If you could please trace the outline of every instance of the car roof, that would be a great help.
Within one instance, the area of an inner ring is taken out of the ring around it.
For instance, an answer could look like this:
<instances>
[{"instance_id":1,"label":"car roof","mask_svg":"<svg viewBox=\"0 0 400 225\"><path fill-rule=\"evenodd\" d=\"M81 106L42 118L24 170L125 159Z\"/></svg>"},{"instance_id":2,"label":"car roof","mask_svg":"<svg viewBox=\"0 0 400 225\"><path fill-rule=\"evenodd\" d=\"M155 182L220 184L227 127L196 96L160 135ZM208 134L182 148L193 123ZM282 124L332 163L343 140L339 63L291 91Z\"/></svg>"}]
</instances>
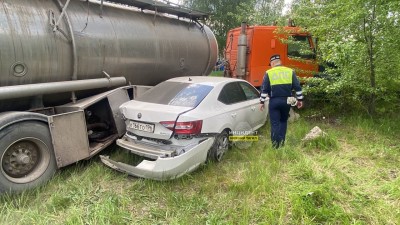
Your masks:
<instances>
[{"instance_id":1,"label":"car roof","mask_svg":"<svg viewBox=\"0 0 400 225\"><path fill-rule=\"evenodd\" d=\"M244 81L244 80L232 78L223 77L203 76L187 76L185 77L178 77L167 80L167 81L176 82L188 83L201 84L213 86L216 86L223 83L227 83L235 81Z\"/></svg>"}]
</instances>

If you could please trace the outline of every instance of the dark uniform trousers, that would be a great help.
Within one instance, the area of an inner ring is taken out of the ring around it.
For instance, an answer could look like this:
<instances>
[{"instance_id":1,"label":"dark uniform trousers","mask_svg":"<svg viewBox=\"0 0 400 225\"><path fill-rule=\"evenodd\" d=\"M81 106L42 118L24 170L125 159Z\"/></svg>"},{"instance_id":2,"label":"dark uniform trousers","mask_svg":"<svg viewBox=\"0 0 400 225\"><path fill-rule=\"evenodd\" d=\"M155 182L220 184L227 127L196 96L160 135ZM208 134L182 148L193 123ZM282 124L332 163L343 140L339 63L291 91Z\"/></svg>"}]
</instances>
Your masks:
<instances>
[{"instance_id":1,"label":"dark uniform trousers","mask_svg":"<svg viewBox=\"0 0 400 225\"><path fill-rule=\"evenodd\" d=\"M274 97L269 99L269 112L270 116L271 134L272 147L277 148L282 147L285 141L285 135L286 135L288 116L289 118L290 105L287 104L287 97Z\"/></svg>"}]
</instances>

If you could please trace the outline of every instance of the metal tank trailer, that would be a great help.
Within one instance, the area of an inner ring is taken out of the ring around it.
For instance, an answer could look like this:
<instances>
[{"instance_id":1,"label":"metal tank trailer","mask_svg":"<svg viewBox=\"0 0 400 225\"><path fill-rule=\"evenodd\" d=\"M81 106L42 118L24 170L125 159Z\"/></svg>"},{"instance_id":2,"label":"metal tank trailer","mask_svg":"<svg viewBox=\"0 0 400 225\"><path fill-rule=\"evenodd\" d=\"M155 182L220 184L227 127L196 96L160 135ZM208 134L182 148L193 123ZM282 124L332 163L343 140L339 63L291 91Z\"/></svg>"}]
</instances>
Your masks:
<instances>
[{"instance_id":1,"label":"metal tank trailer","mask_svg":"<svg viewBox=\"0 0 400 225\"><path fill-rule=\"evenodd\" d=\"M208 75L214 67L218 53L216 40L210 29L198 21L206 18L207 14L169 3L150 0L81 1L77 0L4 0L0 6L0 158L1 162L0 181L0 192L25 190L37 186L50 179L57 169L91 157L108 146L125 133L125 123L119 111L119 105L133 98L153 85L172 77L191 75ZM124 86L128 82L133 85Z\"/></svg>"}]
</instances>

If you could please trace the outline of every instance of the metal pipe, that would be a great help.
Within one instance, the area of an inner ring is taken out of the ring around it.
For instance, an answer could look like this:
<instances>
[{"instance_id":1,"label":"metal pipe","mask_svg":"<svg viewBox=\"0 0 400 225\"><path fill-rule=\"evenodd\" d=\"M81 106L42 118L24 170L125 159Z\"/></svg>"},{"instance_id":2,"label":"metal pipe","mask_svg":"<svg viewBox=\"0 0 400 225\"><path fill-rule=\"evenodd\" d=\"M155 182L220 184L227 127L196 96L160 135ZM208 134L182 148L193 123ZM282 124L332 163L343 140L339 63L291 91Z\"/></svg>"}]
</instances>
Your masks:
<instances>
[{"instance_id":1,"label":"metal pipe","mask_svg":"<svg viewBox=\"0 0 400 225\"><path fill-rule=\"evenodd\" d=\"M56 23L55 24L53 31L53 32L57 31L58 26L62 18L66 12L68 5L70 2L70 0L68 0L62 9L61 15L59 17Z\"/></svg>"},{"instance_id":2,"label":"metal pipe","mask_svg":"<svg viewBox=\"0 0 400 225\"><path fill-rule=\"evenodd\" d=\"M69 16L65 9L65 19L68 26L69 31L71 39L72 48L73 72L71 79L73 80L77 80L78 78L78 60L77 53L76 42L72 27L69 17ZM71 99L74 103L76 100L76 96L74 92L72 92L71 95ZM62 2L61 4L60 0L57 0L59 6L61 10L63 9Z\"/></svg>"},{"instance_id":3,"label":"metal pipe","mask_svg":"<svg viewBox=\"0 0 400 225\"><path fill-rule=\"evenodd\" d=\"M238 41L238 48L237 63L236 74L237 78L242 79L244 79L246 74L247 48L247 39L246 30L247 26L246 22L242 22L241 28L241 32Z\"/></svg>"},{"instance_id":4,"label":"metal pipe","mask_svg":"<svg viewBox=\"0 0 400 225\"><path fill-rule=\"evenodd\" d=\"M67 12L65 12L65 17L66 21L69 31L70 34L73 54L73 69L72 80L76 80L79 78L77 77L78 71L78 63L77 50L75 37L74 35L72 26L70 21L69 16ZM62 2L61 4L60 0L57 0L57 1L59 5L61 9L62 7Z\"/></svg>"},{"instance_id":5,"label":"metal pipe","mask_svg":"<svg viewBox=\"0 0 400 225\"><path fill-rule=\"evenodd\" d=\"M101 0L100 11L100 16L102 19L103 15L103 0Z\"/></svg>"},{"instance_id":6,"label":"metal pipe","mask_svg":"<svg viewBox=\"0 0 400 225\"><path fill-rule=\"evenodd\" d=\"M104 78L83 80L69 81L56 82L21 85L9 86L4 87L0 87L0 100L18 98L40 95L51 94L66 92L85 90L100 88L104 88L116 86L121 86L126 84L126 80L125 77L115 77L111 78Z\"/></svg>"}]
</instances>

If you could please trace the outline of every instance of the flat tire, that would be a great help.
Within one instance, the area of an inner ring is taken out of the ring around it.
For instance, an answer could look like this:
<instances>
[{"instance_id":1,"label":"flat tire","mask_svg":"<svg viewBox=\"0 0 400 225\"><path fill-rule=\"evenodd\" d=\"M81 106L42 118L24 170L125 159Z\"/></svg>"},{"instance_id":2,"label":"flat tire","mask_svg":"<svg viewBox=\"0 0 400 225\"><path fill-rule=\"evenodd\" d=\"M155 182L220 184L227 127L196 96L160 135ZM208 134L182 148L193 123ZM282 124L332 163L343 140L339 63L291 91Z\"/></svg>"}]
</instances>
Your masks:
<instances>
[{"instance_id":1,"label":"flat tire","mask_svg":"<svg viewBox=\"0 0 400 225\"><path fill-rule=\"evenodd\" d=\"M216 134L215 140L212 146L209 151L208 158L209 160L219 162L221 161L225 153L228 151L229 147L229 137L227 132L225 131L224 131L217 135Z\"/></svg>"}]
</instances>

